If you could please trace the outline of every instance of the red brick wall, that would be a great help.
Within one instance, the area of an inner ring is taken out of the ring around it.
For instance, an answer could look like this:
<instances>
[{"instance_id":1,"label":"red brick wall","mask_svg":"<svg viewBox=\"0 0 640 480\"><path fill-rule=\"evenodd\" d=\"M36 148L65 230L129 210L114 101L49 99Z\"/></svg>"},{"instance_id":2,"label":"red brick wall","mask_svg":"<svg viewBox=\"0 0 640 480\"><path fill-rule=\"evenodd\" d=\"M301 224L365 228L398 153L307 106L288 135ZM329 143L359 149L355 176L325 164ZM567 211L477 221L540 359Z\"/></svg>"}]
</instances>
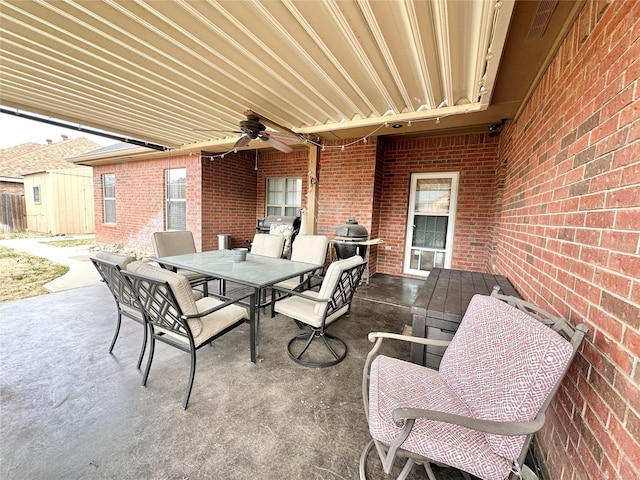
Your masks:
<instances>
[{"instance_id":1,"label":"red brick wall","mask_svg":"<svg viewBox=\"0 0 640 480\"><path fill-rule=\"evenodd\" d=\"M202 165L202 250L212 250L218 248L218 234L230 234L231 248L245 246L252 240L255 233L256 219L255 213L257 173L254 167L254 151L247 151L236 154L229 154L224 157L208 158L203 156Z\"/></svg>"},{"instance_id":2,"label":"red brick wall","mask_svg":"<svg viewBox=\"0 0 640 480\"><path fill-rule=\"evenodd\" d=\"M485 134L472 134L444 137L408 139L389 137L382 141L380 145L383 172L379 219L379 235L386 243L378 249L377 272L398 275L402 274L404 260L406 227L411 173L460 172L452 264L452 268L479 271L487 271L488 252L492 239L491 235L495 214L495 178L499 139Z\"/></svg>"},{"instance_id":3,"label":"red brick wall","mask_svg":"<svg viewBox=\"0 0 640 480\"><path fill-rule=\"evenodd\" d=\"M342 224L350 217L355 217L370 233L372 228L372 215L376 160L376 139L369 139L368 143L361 143L351 146L343 151L339 148L328 148L349 142L325 142L327 148L321 151L318 172L319 197L318 204L318 234L323 234L333 238L337 227Z\"/></svg>"},{"instance_id":4,"label":"red brick wall","mask_svg":"<svg viewBox=\"0 0 640 480\"><path fill-rule=\"evenodd\" d=\"M302 208L306 207L307 202L308 172L308 150L305 148L285 154L280 152L276 152L260 153L258 157L257 184L257 191L255 209L254 227L258 218L263 218L266 214L266 180L269 178L292 178L297 177L302 178Z\"/></svg>"},{"instance_id":5,"label":"red brick wall","mask_svg":"<svg viewBox=\"0 0 640 480\"><path fill-rule=\"evenodd\" d=\"M640 130L639 110L640 82L640 1L613 1L602 15L606 2L589 1L517 121L509 123L501 135L500 165L504 165L504 191L496 248L496 269L510 278L524 298L565 316L574 324L585 322L591 331L549 411L546 425L538 436L553 480L637 478L640 468Z\"/></svg>"},{"instance_id":6,"label":"red brick wall","mask_svg":"<svg viewBox=\"0 0 640 480\"><path fill-rule=\"evenodd\" d=\"M366 228L372 237L377 231L377 227L373 227L373 218L374 194L376 178L376 156L377 142L374 137L366 143L360 142L343 150L339 148L329 148L352 142L354 139L337 142L325 142L325 149L321 151L318 172L318 234L327 235L330 240L334 238L336 229L339 225L343 224L351 217L355 217L358 222ZM371 274L375 272L375 255L370 270Z\"/></svg>"},{"instance_id":7,"label":"red brick wall","mask_svg":"<svg viewBox=\"0 0 640 480\"><path fill-rule=\"evenodd\" d=\"M188 155L94 167L94 194L96 209L96 240L101 243L115 244L149 254L153 253L152 232L165 230L164 171L170 168L187 168L187 229L193 232L197 250L218 249L217 235L222 233L231 235L232 247L243 245L245 240L253 238L255 230L256 175L253 165L253 156L248 154L231 154L221 158L201 158L197 155ZM102 191L101 178L104 173L116 173L116 225L103 224Z\"/></svg>"},{"instance_id":8,"label":"red brick wall","mask_svg":"<svg viewBox=\"0 0 640 480\"><path fill-rule=\"evenodd\" d=\"M109 244L119 244L127 248L153 254L152 237L153 232L165 230L165 207L164 180L165 170L172 168L187 168L187 213L188 221L187 228L193 230L196 246L200 247L200 221L201 215L200 202L196 200L201 194L200 187L200 163L198 155L191 155L109 165L95 166L93 171L95 208L96 238L98 242ZM113 173L116 177L116 225L104 224L103 205L102 174Z\"/></svg>"}]
</instances>

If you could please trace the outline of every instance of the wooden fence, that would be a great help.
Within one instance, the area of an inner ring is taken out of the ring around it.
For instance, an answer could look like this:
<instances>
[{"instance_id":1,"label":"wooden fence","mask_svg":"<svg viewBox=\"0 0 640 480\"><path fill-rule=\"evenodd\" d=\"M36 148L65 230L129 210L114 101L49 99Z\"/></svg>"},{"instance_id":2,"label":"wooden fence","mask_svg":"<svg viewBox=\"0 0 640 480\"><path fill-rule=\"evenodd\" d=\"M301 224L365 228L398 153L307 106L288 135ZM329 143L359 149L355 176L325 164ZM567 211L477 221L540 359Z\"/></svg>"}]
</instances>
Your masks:
<instances>
[{"instance_id":1,"label":"wooden fence","mask_svg":"<svg viewBox=\"0 0 640 480\"><path fill-rule=\"evenodd\" d=\"M9 194L3 193L0 196L0 232L4 233L13 232L24 232L27 230L26 211L26 207L24 195Z\"/></svg>"}]
</instances>

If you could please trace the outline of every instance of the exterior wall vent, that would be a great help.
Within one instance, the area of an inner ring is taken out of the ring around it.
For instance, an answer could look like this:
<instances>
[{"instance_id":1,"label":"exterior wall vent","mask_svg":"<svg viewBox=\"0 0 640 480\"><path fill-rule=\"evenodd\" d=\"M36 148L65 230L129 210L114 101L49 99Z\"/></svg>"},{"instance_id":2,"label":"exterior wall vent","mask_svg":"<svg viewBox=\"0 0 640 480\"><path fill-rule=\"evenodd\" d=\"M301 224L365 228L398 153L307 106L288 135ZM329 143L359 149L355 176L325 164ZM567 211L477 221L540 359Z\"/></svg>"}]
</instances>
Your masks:
<instances>
[{"instance_id":1,"label":"exterior wall vent","mask_svg":"<svg viewBox=\"0 0 640 480\"><path fill-rule=\"evenodd\" d=\"M552 14L559 0L544 0L540 2L538 9L534 18L527 37L527 40L532 40L541 38L544 34L549 23Z\"/></svg>"}]
</instances>

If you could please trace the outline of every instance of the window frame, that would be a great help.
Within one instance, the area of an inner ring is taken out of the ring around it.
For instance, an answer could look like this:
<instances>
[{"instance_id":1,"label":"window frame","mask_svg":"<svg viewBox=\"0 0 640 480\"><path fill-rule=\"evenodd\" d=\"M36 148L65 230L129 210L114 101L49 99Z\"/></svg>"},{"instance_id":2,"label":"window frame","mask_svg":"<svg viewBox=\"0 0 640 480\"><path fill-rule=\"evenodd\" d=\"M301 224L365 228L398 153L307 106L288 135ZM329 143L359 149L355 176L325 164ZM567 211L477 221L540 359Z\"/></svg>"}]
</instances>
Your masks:
<instances>
[{"instance_id":1,"label":"window frame","mask_svg":"<svg viewBox=\"0 0 640 480\"><path fill-rule=\"evenodd\" d=\"M103 214L103 223L113 225L115 225L117 221L116 200L116 177L115 173L104 173L101 178L102 182ZM113 203L113 220L108 213L107 205ZM112 178L112 185L107 185L106 180L108 178ZM112 189L113 189L113 196L108 196L107 191Z\"/></svg>"},{"instance_id":2,"label":"window frame","mask_svg":"<svg viewBox=\"0 0 640 480\"><path fill-rule=\"evenodd\" d=\"M271 177L265 179L265 216L299 216L302 205L302 177ZM279 192L281 199L279 202L270 202L271 195L272 191L270 187L273 182L281 182L282 189ZM296 203L288 203L292 194ZM290 183L294 182L294 189L288 189ZM279 213L274 213L273 209L279 209ZM296 211L292 213L286 211L292 209Z\"/></svg>"},{"instance_id":3,"label":"window frame","mask_svg":"<svg viewBox=\"0 0 640 480\"><path fill-rule=\"evenodd\" d=\"M174 168L166 169L164 173L165 207L165 229L168 230L183 231L187 229L187 171L186 167L180 167L178 168ZM180 184L170 184L170 176L174 174L180 175L181 172L184 175L177 177L179 179L184 178L184 184L182 190L185 196L181 197L171 197L172 193L175 193L176 189L172 188ZM184 204L184 213L183 224L178 225L174 225L172 219L175 217L170 213L175 210L171 209L171 205L178 205L180 204Z\"/></svg>"}]
</instances>

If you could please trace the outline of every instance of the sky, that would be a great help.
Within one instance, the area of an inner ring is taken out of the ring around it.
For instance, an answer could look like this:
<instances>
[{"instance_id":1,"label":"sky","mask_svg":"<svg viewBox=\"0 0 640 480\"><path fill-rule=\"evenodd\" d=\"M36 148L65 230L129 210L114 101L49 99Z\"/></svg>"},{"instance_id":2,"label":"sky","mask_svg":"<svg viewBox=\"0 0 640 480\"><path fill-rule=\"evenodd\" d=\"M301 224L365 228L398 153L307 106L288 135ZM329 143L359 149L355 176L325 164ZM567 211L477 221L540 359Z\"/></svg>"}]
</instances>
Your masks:
<instances>
[{"instance_id":1,"label":"sky","mask_svg":"<svg viewBox=\"0 0 640 480\"><path fill-rule=\"evenodd\" d=\"M0 149L31 142L37 143L45 145L48 138L56 143L62 140L62 135L66 135L70 138L84 137L88 139L92 140L102 146L107 146L118 142L117 141L103 137L88 134L71 129L71 130L44 123L31 120L4 113L0 113Z\"/></svg>"}]
</instances>

